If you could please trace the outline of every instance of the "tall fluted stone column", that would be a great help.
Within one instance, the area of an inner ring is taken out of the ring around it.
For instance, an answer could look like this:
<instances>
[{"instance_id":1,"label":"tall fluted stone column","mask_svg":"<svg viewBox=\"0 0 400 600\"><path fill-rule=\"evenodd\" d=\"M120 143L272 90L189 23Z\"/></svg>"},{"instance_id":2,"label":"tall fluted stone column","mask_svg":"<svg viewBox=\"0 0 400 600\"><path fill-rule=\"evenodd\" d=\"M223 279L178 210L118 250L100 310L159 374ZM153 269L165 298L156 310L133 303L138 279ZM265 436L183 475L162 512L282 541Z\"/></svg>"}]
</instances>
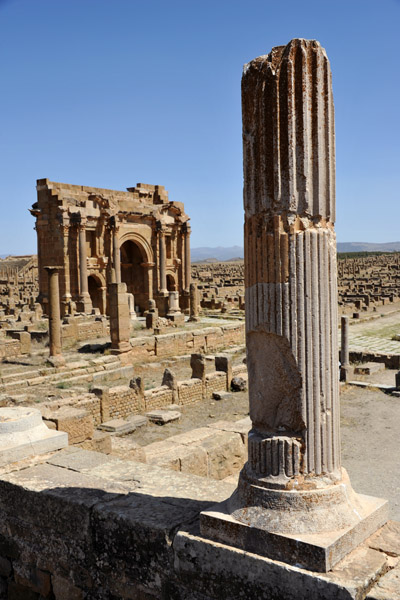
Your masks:
<instances>
[{"instance_id":1,"label":"tall fluted stone column","mask_svg":"<svg viewBox=\"0 0 400 600\"><path fill-rule=\"evenodd\" d=\"M88 313L92 310L92 305L88 289L87 255L86 240L86 227L83 221L78 225L79 237L79 264L80 284L80 288L79 309L81 312Z\"/></svg>"},{"instance_id":2,"label":"tall fluted stone column","mask_svg":"<svg viewBox=\"0 0 400 600\"><path fill-rule=\"evenodd\" d=\"M115 283L121 283L121 271L120 252L118 236L118 227L114 226L112 229L113 249L113 265L115 272Z\"/></svg>"},{"instance_id":3,"label":"tall fluted stone column","mask_svg":"<svg viewBox=\"0 0 400 600\"><path fill-rule=\"evenodd\" d=\"M64 284L65 288L64 293L62 297L62 305L63 315L65 316L69 314L70 307L70 303L72 298L70 291L70 268L69 245L69 241L70 223L62 223L63 243L63 253L64 275Z\"/></svg>"},{"instance_id":4,"label":"tall fluted stone column","mask_svg":"<svg viewBox=\"0 0 400 600\"><path fill-rule=\"evenodd\" d=\"M185 289L188 293L189 291L191 280L191 262L190 241L191 228L186 222L183 229L184 237L184 249L185 253L184 270L184 282Z\"/></svg>"},{"instance_id":5,"label":"tall fluted stone column","mask_svg":"<svg viewBox=\"0 0 400 600\"><path fill-rule=\"evenodd\" d=\"M248 461L241 472L237 492L217 511L206 511L201 518L202 533L245 549L316 570L327 570L386 520L387 502L355 494L341 465L340 453L336 243L334 230L335 210L335 153L334 114L330 66L324 49L315 41L296 39L245 65L242 81L245 236L246 338L251 429L248 442Z\"/></svg>"},{"instance_id":6,"label":"tall fluted stone column","mask_svg":"<svg viewBox=\"0 0 400 600\"><path fill-rule=\"evenodd\" d=\"M166 255L165 236L165 232L161 227L159 230L159 266L160 286L160 290L159 290L161 294L167 294L167 290L166 267Z\"/></svg>"},{"instance_id":7,"label":"tall fluted stone column","mask_svg":"<svg viewBox=\"0 0 400 600\"><path fill-rule=\"evenodd\" d=\"M50 267L44 267L48 274L49 307L49 360L55 367L65 363L62 353L61 322L59 283L59 271L60 267Z\"/></svg>"}]
</instances>

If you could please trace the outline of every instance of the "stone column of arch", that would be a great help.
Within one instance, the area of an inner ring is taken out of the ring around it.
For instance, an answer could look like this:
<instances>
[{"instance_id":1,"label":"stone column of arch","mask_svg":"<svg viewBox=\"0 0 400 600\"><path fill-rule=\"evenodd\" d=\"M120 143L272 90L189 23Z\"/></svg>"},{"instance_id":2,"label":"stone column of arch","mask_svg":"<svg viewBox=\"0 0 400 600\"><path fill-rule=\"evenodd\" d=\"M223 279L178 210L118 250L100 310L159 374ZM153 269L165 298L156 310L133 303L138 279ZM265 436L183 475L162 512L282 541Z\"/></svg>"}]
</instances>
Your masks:
<instances>
[{"instance_id":1,"label":"stone column of arch","mask_svg":"<svg viewBox=\"0 0 400 600\"><path fill-rule=\"evenodd\" d=\"M92 311L92 304L88 289L88 280L87 259L86 236L86 220L82 218L81 219L78 225L79 263L80 286L79 309L81 312L88 313Z\"/></svg>"},{"instance_id":2,"label":"stone column of arch","mask_svg":"<svg viewBox=\"0 0 400 600\"><path fill-rule=\"evenodd\" d=\"M159 292L162 294L167 294L167 289L166 266L166 253L165 236L165 232L161 225L158 230L159 248L159 275L160 287Z\"/></svg>"},{"instance_id":3,"label":"stone column of arch","mask_svg":"<svg viewBox=\"0 0 400 600\"><path fill-rule=\"evenodd\" d=\"M115 283L121 283L121 269L120 252L119 241L118 236L119 228L116 223L115 223L112 229L113 251L113 266L115 273Z\"/></svg>"},{"instance_id":4,"label":"stone column of arch","mask_svg":"<svg viewBox=\"0 0 400 600\"><path fill-rule=\"evenodd\" d=\"M63 315L69 314L70 303L72 299L70 288L70 267L69 248L70 222L65 222L61 225L63 237L63 254L64 276L64 293L62 297L62 309Z\"/></svg>"},{"instance_id":5,"label":"stone column of arch","mask_svg":"<svg viewBox=\"0 0 400 600\"><path fill-rule=\"evenodd\" d=\"M189 292L190 285L191 281L191 262L190 243L190 239L191 229L188 223L185 223L182 229L184 237L184 257L185 255L184 264L184 287L185 291Z\"/></svg>"}]
</instances>

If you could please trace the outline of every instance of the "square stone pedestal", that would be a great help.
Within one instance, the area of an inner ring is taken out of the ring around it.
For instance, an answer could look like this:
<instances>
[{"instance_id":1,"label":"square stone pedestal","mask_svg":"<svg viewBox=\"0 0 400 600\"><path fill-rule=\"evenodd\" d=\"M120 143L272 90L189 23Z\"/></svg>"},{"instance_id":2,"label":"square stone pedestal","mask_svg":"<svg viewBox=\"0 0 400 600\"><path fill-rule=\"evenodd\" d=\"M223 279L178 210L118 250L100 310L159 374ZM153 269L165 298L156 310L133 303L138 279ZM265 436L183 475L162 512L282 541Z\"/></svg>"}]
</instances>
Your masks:
<instances>
[{"instance_id":1,"label":"square stone pedestal","mask_svg":"<svg viewBox=\"0 0 400 600\"><path fill-rule=\"evenodd\" d=\"M202 512L200 516L200 529L203 536L229 545L250 552L299 567L317 572L328 572L343 558L377 530L385 524L388 518L388 502L383 499L357 494L362 506L361 520L355 525L349 528L317 534L298 534L298 535L275 533L240 522L231 516L228 506L229 499Z\"/></svg>"}]
</instances>

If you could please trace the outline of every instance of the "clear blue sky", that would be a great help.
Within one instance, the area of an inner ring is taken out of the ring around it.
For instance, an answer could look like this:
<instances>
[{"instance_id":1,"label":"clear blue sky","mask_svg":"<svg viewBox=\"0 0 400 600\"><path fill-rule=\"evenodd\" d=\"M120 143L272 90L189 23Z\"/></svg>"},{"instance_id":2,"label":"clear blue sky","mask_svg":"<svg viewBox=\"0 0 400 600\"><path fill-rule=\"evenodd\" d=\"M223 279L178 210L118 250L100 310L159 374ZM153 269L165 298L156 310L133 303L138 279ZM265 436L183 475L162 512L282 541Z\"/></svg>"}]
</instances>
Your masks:
<instances>
[{"instance_id":1,"label":"clear blue sky","mask_svg":"<svg viewBox=\"0 0 400 600\"><path fill-rule=\"evenodd\" d=\"M336 117L337 157L337 227L338 241L400 241L400 153L399 0L272 0L0 0L0 69L1 75L0 116L0 195L1 199L0 254L18 254L36 252L34 221L27 210L36 199L35 184L37 178L123 190L139 182L164 184L172 200L183 201L192 221L192 247L242 245L242 168L240 86L242 64L295 37L317 38L326 49L332 66Z\"/></svg>"}]
</instances>

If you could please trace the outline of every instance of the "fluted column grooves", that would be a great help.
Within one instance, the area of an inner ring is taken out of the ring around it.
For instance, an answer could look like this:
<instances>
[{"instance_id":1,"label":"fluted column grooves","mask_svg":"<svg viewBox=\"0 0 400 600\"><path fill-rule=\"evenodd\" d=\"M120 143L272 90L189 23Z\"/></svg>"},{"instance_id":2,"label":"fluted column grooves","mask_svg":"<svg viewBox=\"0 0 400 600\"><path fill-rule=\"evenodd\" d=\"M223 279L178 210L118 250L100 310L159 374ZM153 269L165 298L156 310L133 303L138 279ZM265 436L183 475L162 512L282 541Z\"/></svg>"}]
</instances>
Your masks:
<instances>
[{"instance_id":1,"label":"fluted column grooves","mask_svg":"<svg viewBox=\"0 0 400 600\"><path fill-rule=\"evenodd\" d=\"M318 41L293 40L285 47L274 48L269 55L260 57L245 66L242 82L244 167L246 321L249 375L250 411L253 428L249 468L266 479L277 476L276 468L263 457L267 448L281 448L279 476L292 477L297 473L290 458L285 458L285 453L292 453L292 447L301 448L298 470L301 475L334 475L340 472L338 380L336 247L333 223L335 216L335 172L334 113L329 62Z\"/></svg>"}]
</instances>

